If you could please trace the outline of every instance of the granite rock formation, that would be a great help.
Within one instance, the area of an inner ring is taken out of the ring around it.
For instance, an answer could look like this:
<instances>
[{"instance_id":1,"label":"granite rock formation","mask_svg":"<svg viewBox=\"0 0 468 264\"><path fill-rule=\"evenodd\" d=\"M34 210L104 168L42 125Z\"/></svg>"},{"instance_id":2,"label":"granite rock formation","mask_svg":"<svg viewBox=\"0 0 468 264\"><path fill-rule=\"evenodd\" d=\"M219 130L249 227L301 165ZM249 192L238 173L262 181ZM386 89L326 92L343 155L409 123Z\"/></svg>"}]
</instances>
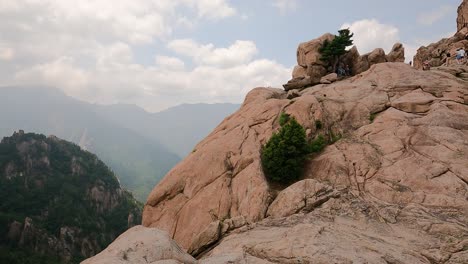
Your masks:
<instances>
[{"instance_id":1,"label":"granite rock formation","mask_svg":"<svg viewBox=\"0 0 468 264\"><path fill-rule=\"evenodd\" d=\"M330 65L320 59L321 56L319 50L325 41L333 41L334 35L327 33L313 40L299 44L297 51L297 61L298 65L295 66L292 73L292 79L285 84L283 86L286 91L305 88L322 83L330 83L329 78L321 79L331 74L332 74ZM396 43L393 47L390 53L387 56L382 48L378 48L369 53L362 55L360 55L356 46L352 47L341 59L342 63L349 66L351 75L358 74L368 70L374 64L386 62L404 62L404 46L400 43Z\"/></svg>"},{"instance_id":2,"label":"granite rock formation","mask_svg":"<svg viewBox=\"0 0 468 264\"><path fill-rule=\"evenodd\" d=\"M467 198L468 188L468 164L465 157L468 152L468 84L460 78L442 71L418 71L402 63L383 63L372 66L368 71L346 80L326 85L321 84L302 91L294 99L287 99L287 93L278 89L258 88L250 92L240 110L226 119L204 140L196 147L197 151L193 153L171 171L149 196L143 215L143 225L166 230L183 248L207 257L223 257L230 252L274 262L292 263L300 258L306 259L306 252L316 252L323 259L335 259L340 263L365 259L371 262L379 258L395 259L401 262L426 261L431 258L467 255L461 250L447 249L462 243L468 234ZM342 135L342 139L326 148L324 152L307 162L307 172L303 180L281 191L268 183L263 174L260 163L260 148L278 127L278 118L282 110L293 116L307 129L310 139L318 135ZM368 253L361 256L346 253L366 246L371 235L380 245L368 249ZM333 238L344 238L342 246L347 248L344 252L325 250L333 244ZM320 228L334 231L327 240L318 239ZM235 219L242 219L241 223L232 229L228 226ZM396 243L406 246L399 251L391 246ZM353 225L359 228L351 235L347 234ZM321 121L323 128L317 130L315 121ZM303 249L298 253L291 253L292 247ZM311 232L292 232L303 227ZM289 243L294 237L296 245Z\"/></svg>"},{"instance_id":3,"label":"granite rock formation","mask_svg":"<svg viewBox=\"0 0 468 264\"><path fill-rule=\"evenodd\" d=\"M451 37L443 39L426 47L424 46L419 48L416 55L414 56L413 61L414 67L422 70L424 61L428 61L429 65L433 67L438 67L444 64L447 65L447 59L449 65L453 64L457 64L455 57L458 49L461 48L468 50L468 0L464 0L458 9L457 22L457 32Z\"/></svg>"}]
</instances>

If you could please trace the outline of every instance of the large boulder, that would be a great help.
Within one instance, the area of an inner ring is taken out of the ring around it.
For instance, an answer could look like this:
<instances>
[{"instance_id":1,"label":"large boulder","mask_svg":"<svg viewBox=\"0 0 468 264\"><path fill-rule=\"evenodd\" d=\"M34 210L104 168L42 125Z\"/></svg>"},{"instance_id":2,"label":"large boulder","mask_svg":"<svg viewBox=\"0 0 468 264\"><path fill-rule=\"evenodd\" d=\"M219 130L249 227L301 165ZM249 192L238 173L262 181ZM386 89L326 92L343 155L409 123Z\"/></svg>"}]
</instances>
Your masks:
<instances>
[{"instance_id":1,"label":"large boulder","mask_svg":"<svg viewBox=\"0 0 468 264\"><path fill-rule=\"evenodd\" d=\"M307 76L307 68L302 66L296 65L293 70L292 74L292 78L294 79L299 78L303 78Z\"/></svg>"},{"instance_id":2,"label":"large boulder","mask_svg":"<svg viewBox=\"0 0 468 264\"><path fill-rule=\"evenodd\" d=\"M464 153L468 153L468 87L464 81L448 73L436 71L419 71L403 63L379 63L368 71L340 82L304 89L291 99L280 89L258 88L251 91L238 111L226 119L206 138L196 146L196 150L170 172L155 188L149 197L144 210L143 225L164 229L183 247L210 261L216 259L250 259L282 263L307 262L315 251L319 260L333 259L340 263L362 262L419 263L438 256L464 256L448 249L468 236L467 194L468 166ZM320 134L334 140L342 134L342 139L327 147L324 152L306 161L305 180L282 190L268 182L263 173L260 162L260 148L279 127L278 118L283 111L293 116L304 126L310 139ZM222 224L239 217L249 224L228 230ZM353 253L359 248L369 248L362 255Z\"/></svg>"},{"instance_id":3,"label":"large boulder","mask_svg":"<svg viewBox=\"0 0 468 264\"><path fill-rule=\"evenodd\" d=\"M296 89L301 89L312 86L316 84L320 83L320 79L317 77L312 78L311 76L308 76L304 77L299 77L292 79L285 84L283 86L285 91L288 91Z\"/></svg>"},{"instance_id":4,"label":"large boulder","mask_svg":"<svg viewBox=\"0 0 468 264\"><path fill-rule=\"evenodd\" d=\"M320 54L319 50L325 41L332 41L334 38L334 34L327 33L313 40L302 43L299 44L297 51L297 62L299 66L306 67L310 65L326 65L320 59Z\"/></svg>"},{"instance_id":5,"label":"large boulder","mask_svg":"<svg viewBox=\"0 0 468 264\"><path fill-rule=\"evenodd\" d=\"M327 74L327 64L320 59L321 55L319 51L325 41L331 41L334 39L334 35L327 33L316 39L306 42L299 44L297 51L297 61L298 65L295 66L292 73L292 79L286 84L284 86L286 90L294 89L298 89L310 86L319 83L321 77Z\"/></svg>"},{"instance_id":6,"label":"large boulder","mask_svg":"<svg viewBox=\"0 0 468 264\"><path fill-rule=\"evenodd\" d=\"M152 228L148 228L141 226L135 226L121 235L111 244L107 248L97 255L82 262L81 264L138 264L155 263L194 264L198 262L193 257L183 251L169 236L166 232Z\"/></svg>"},{"instance_id":7,"label":"large boulder","mask_svg":"<svg viewBox=\"0 0 468 264\"><path fill-rule=\"evenodd\" d=\"M386 57L385 52L382 48L379 48L375 49L367 55L369 66L379 63L387 62L386 61Z\"/></svg>"},{"instance_id":8,"label":"large boulder","mask_svg":"<svg viewBox=\"0 0 468 264\"><path fill-rule=\"evenodd\" d=\"M354 46L343 56L342 60L345 65L349 65L352 75L358 74L357 73L357 69L360 68L359 63L362 57L361 56L356 46ZM363 70L359 72L362 72L366 70Z\"/></svg>"},{"instance_id":9,"label":"large boulder","mask_svg":"<svg viewBox=\"0 0 468 264\"><path fill-rule=\"evenodd\" d=\"M329 84L334 82L338 80L338 75L335 73L331 73L321 78L320 81L321 84Z\"/></svg>"},{"instance_id":10,"label":"large boulder","mask_svg":"<svg viewBox=\"0 0 468 264\"><path fill-rule=\"evenodd\" d=\"M386 61L389 62L404 62L405 60L405 50L403 44L399 43L397 43L393 45L392 49L388 55L386 57Z\"/></svg>"},{"instance_id":11,"label":"large boulder","mask_svg":"<svg viewBox=\"0 0 468 264\"><path fill-rule=\"evenodd\" d=\"M462 30L464 28L468 28L468 0L463 0L462 4L458 7L457 26L457 32Z\"/></svg>"}]
</instances>

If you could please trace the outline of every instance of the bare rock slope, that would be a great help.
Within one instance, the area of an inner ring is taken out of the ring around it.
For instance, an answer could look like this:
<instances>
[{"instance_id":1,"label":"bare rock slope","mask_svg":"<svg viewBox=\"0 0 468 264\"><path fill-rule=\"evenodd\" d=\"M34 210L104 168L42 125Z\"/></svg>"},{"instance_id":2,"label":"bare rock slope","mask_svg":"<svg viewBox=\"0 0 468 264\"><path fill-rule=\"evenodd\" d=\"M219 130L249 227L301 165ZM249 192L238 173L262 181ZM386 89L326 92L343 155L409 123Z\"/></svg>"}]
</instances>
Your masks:
<instances>
[{"instance_id":1,"label":"bare rock slope","mask_svg":"<svg viewBox=\"0 0 468 264\"><path fill-rule=\"evenodd\" d=\"M293 98L280 89L258 88L250 92L240 110L226 119L156 186L149 197L144 210L143 225L165 230L185 249L202 259L202 263L315 263L346 263L366 261L370 263L467 263L468 253L468 82L442 71L418 71L402 63L383 63L372 66L370 70L347 80L327 85L319 85L297 92ZM341 139L330 145L319 155L310 157L304 179L283 190L269 185L261 169L260 148L279 127L278 118L282 111L292 114L305 128L310 139L320 134ZM318 120L323 126L316 126Z\"/></svg>"}]
</instances>

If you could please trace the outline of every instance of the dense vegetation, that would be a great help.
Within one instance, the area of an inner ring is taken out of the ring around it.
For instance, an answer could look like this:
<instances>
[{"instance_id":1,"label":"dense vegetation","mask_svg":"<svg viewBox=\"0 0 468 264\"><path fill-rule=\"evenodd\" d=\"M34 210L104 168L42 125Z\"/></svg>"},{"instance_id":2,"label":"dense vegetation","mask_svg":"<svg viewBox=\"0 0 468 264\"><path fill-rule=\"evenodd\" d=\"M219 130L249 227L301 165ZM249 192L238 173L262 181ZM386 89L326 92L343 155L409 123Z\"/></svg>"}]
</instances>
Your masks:
<instances>
[{"instance_id":1,"label":"dense vegetation","mask_svg":"<svg viewBox=\"0 0 468 264\"><path fill-rule=\"evenodd\" d=\"M79 146L53 137L46 138L44 135L16 133L11 137L4 138L0 144L0 213L0 259L7 259L13 255L27 258L30 254L21 255L22 250L34 250L27 248L17 248L19 242L6 239L10 223L16 221L23 223L26 217L31 218L35 227L48 236L58 238L62 227L67 227L78 230L75 234L77 242L82 238L90 238L95 241L98 246L97 250L101 249L106 246L118 235L127 229L128 225L127 219L130 213L134 214L139 222L141 206L130 193L121 189L118 180L110 169L92 153L81 150ZM103 198L93 198L91 193L93 189L98 191ZM73 256L77 259L83 258L77 249ZM58 256L44 256L44 259L53 259ZM7 251L11 252L8 256L3 253Z\"/></svg>"},{"instance_id":2,"label":"dense vegetation","mask_svg":"<svg viewBox=\"0 0 468 264\"><path fill-rule=\"evenodd\" d=\"M333 68L333 72L335 72L337 65L339 61L340 57L346 53L346 48L354 43L353 42L352 38L354 34L348 29L341 29L331 42L327 40L325 41L319 51L321 55L321 60L330 64Z\"/></svg>"},{"instance_id":3,"label":"dense vegetation","mask_svg":"<svg viewBox=\"0 0 468 264\"><path fill-rule=\"evenodd\" d=\"M278 133L274 133L270 139L263 148L261 157L263 168L267 176L273 181L282 183L286 183L297 180L301 176L304 162L308 153L309 153L305 130L295 119L290 117L283 112L280 117L280 122L281 128Z\"/></svg>"},{"instance_id":4,"label":"dense vegetation","mask_svg":"<svg viewBox=\"0 0 468 264\"><path fill-rule=\"evenodd\" d=\"M274 133L267 143L262 147L261 154L262 167L268 179L274 182L286 184L296 181L302 176L303 168L308 155L312 153L317 153L323 150L327 144L332 143L340 138L332 135L328 142L323 135L319 135L313 140L308 143L305 130L294 118L283 112L280 116L279 121L281 128L277 133ZM322 128L321 122L316 122L317 130Z\"/></svg>"}]
</instances>

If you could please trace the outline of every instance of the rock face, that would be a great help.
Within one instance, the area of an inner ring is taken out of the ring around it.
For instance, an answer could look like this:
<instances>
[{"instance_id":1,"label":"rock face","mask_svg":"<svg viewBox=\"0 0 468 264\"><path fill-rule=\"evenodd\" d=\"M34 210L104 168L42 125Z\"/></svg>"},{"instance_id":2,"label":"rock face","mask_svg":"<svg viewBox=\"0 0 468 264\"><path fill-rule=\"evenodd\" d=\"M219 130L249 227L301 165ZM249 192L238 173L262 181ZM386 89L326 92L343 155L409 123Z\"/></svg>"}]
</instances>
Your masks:
<instances>
[{"instance_id":1,"label":"rock face","mask_svg":"<svg viewBox=\"0 0 468 264\"><path fill-rule=\"evenodd\" d=\"M457 33L452 37L443 39L436 43L433 43L426 47L420 47L417 52L413 59L414 66L418 69L422 69L423 63L427 60L432 67L436 67L440 66L444 64L449 60L448 64L456 64L455 56L458 48L463 48L468 51L468 0L463 0L462 4L458 7L457 28ZM450 54L450 57L447 55Z\"/></svg>"},{"instance_id":2,"label":"rock face","mask_svg":"<svg viewBox=\"0 0 468 264\"><path fill-rule=\"evenodd\" d=\"M402 44L400 43L396 43L392 48L391 52L386 56L386 61L389 62L404 62L405 58L404 53L404 48Z\"/></svg>"},{"instance_id":3,"label":"rock face","mask_svg":"<svg viewBox=\"0 0 468 264\"><path fill-rule=\"evenodd\" d=\"M457 30L458 32L462 30L464 28L468 27L468 2L467 0L463 0L462 4L458 7L457 26Z\"/></svg>"},{"instance_id":4,"label":"rock face","mask_svg":"<svg viewBox=\"0 0 468 264\"><path fill-rule=\"evenodd\" d=\"M48 137L41 135L20 131L9 137L5 137L0 144L0 197L2 201L0 208L0 248L5 249L0 252L0 260L9 263L9 259L17 257L20 253L26 256L24 261L38 258L59 259L61 263L75 263L79 260L95 255L131 225L141 219L141 208L131 194L121 188L117 179L104 163L91 153L83 151L77 146L53 136Z\"/></svg>"},{"instance_id":5,"label":"rock face","mask_svg":"<svg viewBox=\"0 0 468 264\"><path fill-rule=\"evenodd\" d=\"M267 88L255 88L247 96L240 110L223 121L206 139L199 143L194 152L172 170L150 195L144 209L143 225L167 231L181 246L200 258L200 263L348 263L356 262L381 263L462 263L467 261L468 213L468 164L465 157L468 149L468 82L444 71L418 71L403 63L381 63L371 67L368 71L343 81L304 89L290 100L283 90ZM307 129L310 139L320 134L330 138L341 135L341 139L307 162L304 179L281 191L269 184L262 171L260 161L260 148L279 127L278 119L282 110L293 116ZM240 225L228 227L235 219L243 219ZM322 127L316 127L316 121L321 121Z\"/></svg>"},{"instance_id":6,"label":"rock face","mask_svg":"<svg viewBox=\"0 0 468 264\"><path fill-rule=\"evenodd\" d=\"M311 65L326 65L320 60L321 54L320 56L319 50L325 41L332 41L334 38L334 34L327 33L316 39L306 42L299 44L297 51L297 61L298 65L302 67L307 68Z\"/></svg>"},{"instance_id":7,"label":"rock face","mask_svg":"<svg viewBox=\"0 0 468 264\"><path fill-rule=\"evenodd\" d=\"M82 264L142 264L151 263L156 264L160 263L187 264L194 264L198 262L191 256L183 251L169 236L166 232L151 228L146 228L142 226L135 226L121 235L107 248L97 255L82 262Z\"/></svg>"},{"instance_id":8,"label":"rock face","mask_svg":"<svg viewBox=\"0 0 468 264\"><path fill-rule=\"evenodd\" d=\"M332 77L330 82L331 73L330 72L332 67L327 63L320 60L321 55L319 50L325 41L332 41L335 36L329 33L327 33L316 39L299 44L297 51L297 62L299 64L295 66L292 73L292 79L285 84L283 86L286 91L308 87L321 83L324 84L328 84L334 81ZM361 56L355 46L348 51L341 59L341 62L349 66L352 75L358 74L368 70L374 64L386 62L404 62L404 46L400 43L396 43L393 47L391 52L387 55L385 54L384 50L379 48L367 54Z\"/></svg>"}]
</instances>

